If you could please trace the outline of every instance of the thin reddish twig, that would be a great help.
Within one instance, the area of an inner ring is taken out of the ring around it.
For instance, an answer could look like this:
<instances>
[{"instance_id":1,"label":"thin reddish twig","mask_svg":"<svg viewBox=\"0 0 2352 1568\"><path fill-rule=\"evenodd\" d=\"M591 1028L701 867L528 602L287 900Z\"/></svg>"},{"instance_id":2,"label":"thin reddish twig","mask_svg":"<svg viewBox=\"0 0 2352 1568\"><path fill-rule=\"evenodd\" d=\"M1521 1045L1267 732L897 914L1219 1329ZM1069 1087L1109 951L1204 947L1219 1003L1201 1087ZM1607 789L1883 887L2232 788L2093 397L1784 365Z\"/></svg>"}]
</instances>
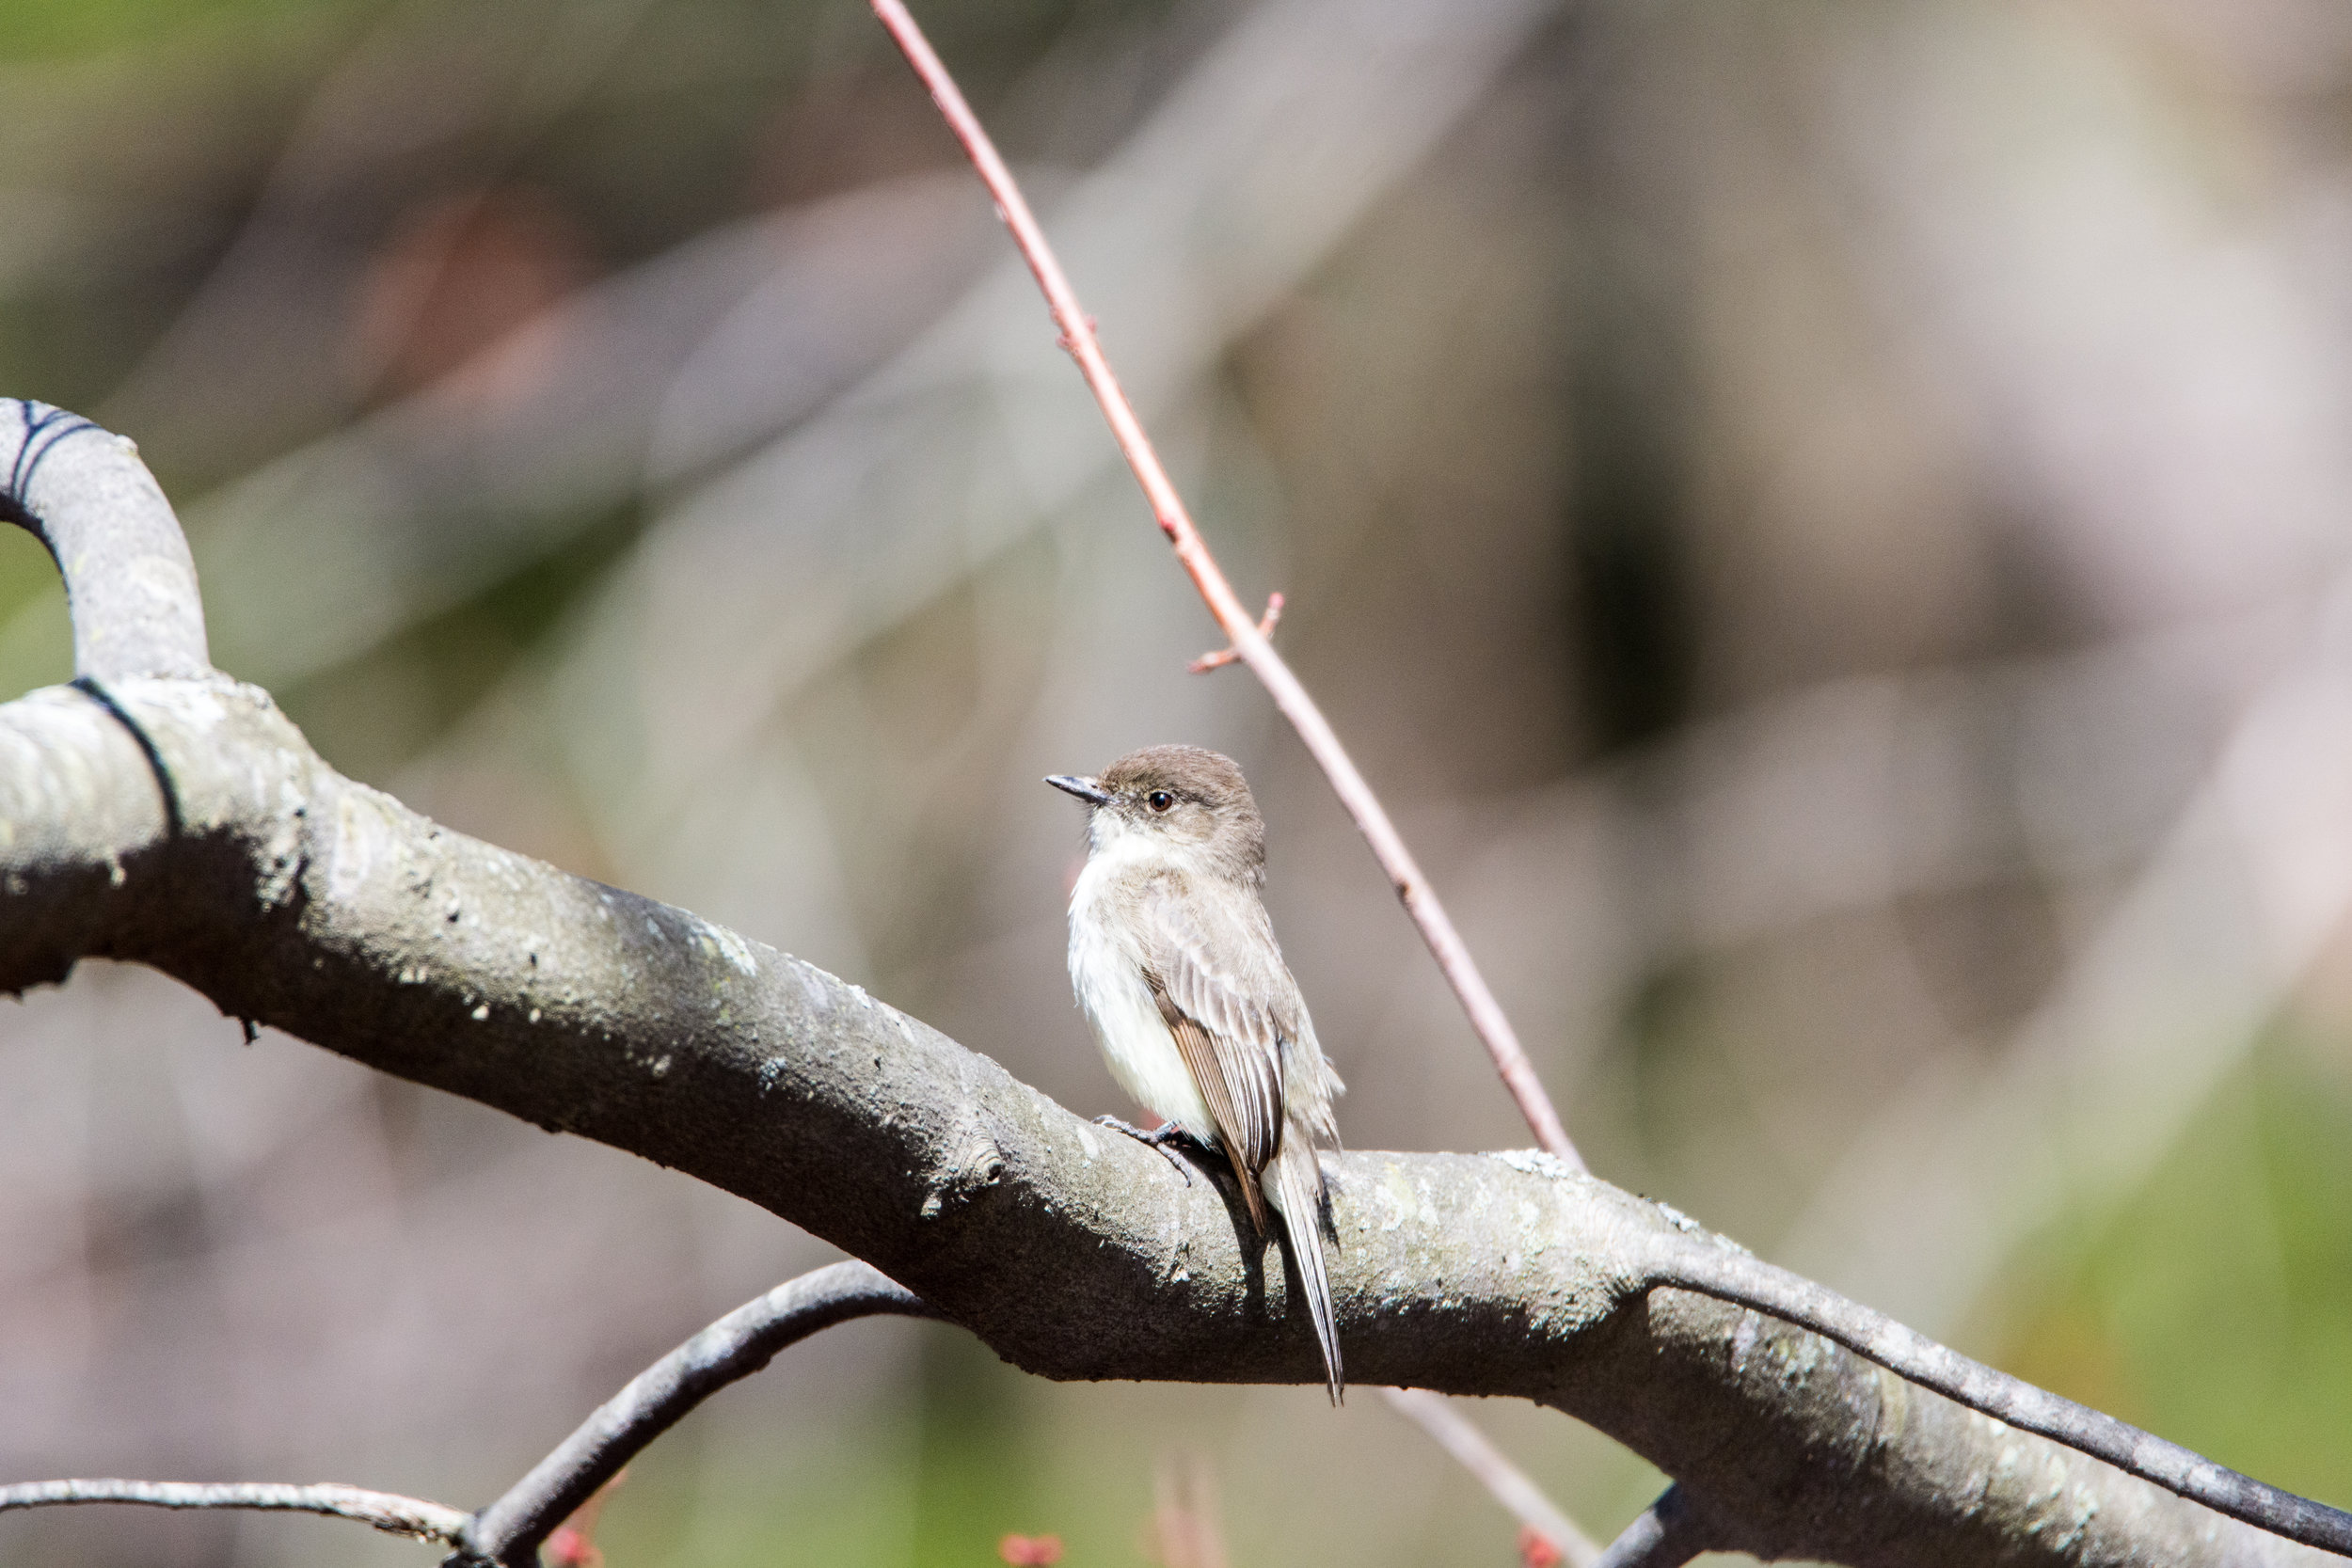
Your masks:
<instances>
[{"instance_id":1,"label":"thin reddish twig","mask_svg":"<svg viewBox=\"0 0 2352 1568\"><path fill-rule=\"evenodd\" d=\"M1424 875L1325 717L1248 612L1205 546L1104 354L1097 334L1013 178L952 78L900 0L870 0L873 8L970 157L1044 295L1066 348L1076 361L1165 535L1231 642L1232 653L1249 666L1295 729L1367 841L1454 990L1511 1095L1544 1148L1579 1170L1584 1167L1507 1019Z\"/></svg>"},{"instance_id":2,"label":"thin reddish twig","mask_svg":"<svg viewBox=\"0 0 2352 1568\"><path fill-rule=\"evenodd\" d=\"M1230 1568L1231 1560L1219 1516L1215 1481L1207 1463L1197 1455L1177 1455L1162 1460L1155 1484L1156 1507L1145 1529L1146 1553L1165 1568Z\"/></svg>"},{"instance_id":3,"label":"thin reddish twig","mask_svg":"<svg viewBox=\"0 0 2352 1568\"><path fill-rule=\"evenodd\" d=\"M1444 1396L1426 1389L1387 1387L1382 1390L1391 1405L1417 1424L1463 1465L1526 1530L1553 1549L1549 1561L1568 1563L1569 1568L1589 1568L1600 1558L1600 1549L1553 1501ZM1524 1561L1539 1559L1522 1536L1521 1550Z\"/></svg>"}]
</instances>

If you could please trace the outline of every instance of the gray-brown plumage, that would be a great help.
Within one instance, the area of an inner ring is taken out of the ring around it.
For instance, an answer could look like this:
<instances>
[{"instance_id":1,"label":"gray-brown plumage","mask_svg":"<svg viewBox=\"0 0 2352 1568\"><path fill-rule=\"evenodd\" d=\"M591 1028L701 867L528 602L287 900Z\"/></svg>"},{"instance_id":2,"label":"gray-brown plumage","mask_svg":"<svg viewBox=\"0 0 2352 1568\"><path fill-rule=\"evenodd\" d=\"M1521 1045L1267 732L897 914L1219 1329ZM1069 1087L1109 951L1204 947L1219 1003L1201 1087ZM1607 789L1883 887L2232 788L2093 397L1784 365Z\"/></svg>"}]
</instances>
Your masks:
<instances>
[{"instance_id":1,"label":"gray-brown plumage","mask_svg":"<svg viewBox=\"0 0 2352 1568\"><path fill-rule=\"evenodd\" d=\"M1089 857L1072 897L1070 965L1074 989L1115 1077L1138 1102L1203 1143L1222 1148L1235 1166L1251 1220L1262 1234L1270 1231L1268 1206L1280 1216L1336 1402L1344 1385L1324 1250L1325 1183L1317 1150L1339 1148L1333 1102L1343 1088L1320 1049L1297 985L1284 963L1263 903L1264 826L1239 768L1221 754L1190 746L1161 746L1122 756L1096 779L1057 775L1047 781L1090 802Z\"/></svg>"}]
</instances>

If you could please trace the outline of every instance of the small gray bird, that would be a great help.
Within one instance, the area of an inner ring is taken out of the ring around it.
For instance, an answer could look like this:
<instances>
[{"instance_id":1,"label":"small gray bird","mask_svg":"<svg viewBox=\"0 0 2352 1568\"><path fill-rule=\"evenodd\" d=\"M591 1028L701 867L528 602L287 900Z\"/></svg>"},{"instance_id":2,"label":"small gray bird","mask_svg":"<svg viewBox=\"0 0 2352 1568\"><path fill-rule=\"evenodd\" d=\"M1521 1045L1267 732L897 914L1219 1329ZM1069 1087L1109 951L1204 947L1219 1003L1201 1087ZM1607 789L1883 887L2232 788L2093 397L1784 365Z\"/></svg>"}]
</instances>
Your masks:
<instances>
[{"instance_id":1,"label":"small gray bird","mask_svg":"<svg viewBox=\"0 0 2352 1568\"><path fill-rule=\"evenodd\" d=\"M1185 745L1132 752L1094 778L1057 775L1045 781L1089 802L1089 855L1071 899L1069 965L1074 990L1115 1079L1139 1104L1164 1119L1154 1133L1114 1124L1156 1146L1182 1132L1231 1158L1254 1226L1266 1234L1268 1203L1281 1217L1336 1404L1344 1382L1322 1239L1325 1184L1317 1149L1339 1148L1332 1102L1344 1087L1321 1052L1298 987L1284 962L1263 903L1264 825L1239 768L1219 753Z\"/></svg>"}]
</instances>

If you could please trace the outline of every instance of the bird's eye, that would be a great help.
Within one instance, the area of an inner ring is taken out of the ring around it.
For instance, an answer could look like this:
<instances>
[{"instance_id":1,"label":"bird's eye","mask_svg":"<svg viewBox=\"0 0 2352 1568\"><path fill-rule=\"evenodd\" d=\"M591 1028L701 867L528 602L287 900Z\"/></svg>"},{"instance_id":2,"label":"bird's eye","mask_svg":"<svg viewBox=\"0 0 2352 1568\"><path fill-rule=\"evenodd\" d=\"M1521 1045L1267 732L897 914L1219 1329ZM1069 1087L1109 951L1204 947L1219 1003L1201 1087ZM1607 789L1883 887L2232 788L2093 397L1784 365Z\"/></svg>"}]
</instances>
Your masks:
<instances>
[{"instance_id":1,"label":"bird's eye","mask_svg":"<svg viewBox=\"0 0 2352 1568\"><path fill-rule=\"evenodd\" d=\"M1156 790L1150 793L1147 798L1147 805L1155 813L1165 813L1173 805L1173 797L1169 792L1163 790Z\"/></svg>"}]
</instances>

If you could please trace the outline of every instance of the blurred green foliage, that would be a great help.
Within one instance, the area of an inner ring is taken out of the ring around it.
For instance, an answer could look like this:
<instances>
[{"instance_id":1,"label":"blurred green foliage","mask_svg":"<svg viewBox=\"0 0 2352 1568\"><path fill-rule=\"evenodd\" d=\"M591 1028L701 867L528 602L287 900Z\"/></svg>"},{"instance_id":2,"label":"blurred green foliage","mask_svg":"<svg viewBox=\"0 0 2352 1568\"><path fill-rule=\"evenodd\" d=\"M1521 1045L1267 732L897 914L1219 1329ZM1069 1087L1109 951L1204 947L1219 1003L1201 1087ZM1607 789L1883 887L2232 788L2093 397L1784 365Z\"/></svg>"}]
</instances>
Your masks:
<instances>
[{"instance_id":1,"label":"blurred green foliage","mask_svg":"<svg viewBox=\"0 0 2352 1568\"><path fill-rule=\"evenodd\" d=\"M13 0L0 10L0 60L59 60L185 35L209 24L270 26L320 14L349 14L363 8L367 0Z\"/></svg>"},{"instance_id":2,"label":"blurred green foliage","mask_svg":"<svg viewBox=\"0 0 2352 1568\"><path fill-rule=\"evenodd\" d=\"M2352 1079L2304 1042L2272 1037L2208 1103L2190 1132L2120 1214L2076 1217L2037 1244L2018 1271L2015 1299L2030 1304L2005 1337L2000 1364L2044 1386L2177 1441L2232 1467L2308 1496L2340 1501L2352 1496L2352 1447L2312 1440L2352 1410Z\"/></svg>"}]
</instances>

